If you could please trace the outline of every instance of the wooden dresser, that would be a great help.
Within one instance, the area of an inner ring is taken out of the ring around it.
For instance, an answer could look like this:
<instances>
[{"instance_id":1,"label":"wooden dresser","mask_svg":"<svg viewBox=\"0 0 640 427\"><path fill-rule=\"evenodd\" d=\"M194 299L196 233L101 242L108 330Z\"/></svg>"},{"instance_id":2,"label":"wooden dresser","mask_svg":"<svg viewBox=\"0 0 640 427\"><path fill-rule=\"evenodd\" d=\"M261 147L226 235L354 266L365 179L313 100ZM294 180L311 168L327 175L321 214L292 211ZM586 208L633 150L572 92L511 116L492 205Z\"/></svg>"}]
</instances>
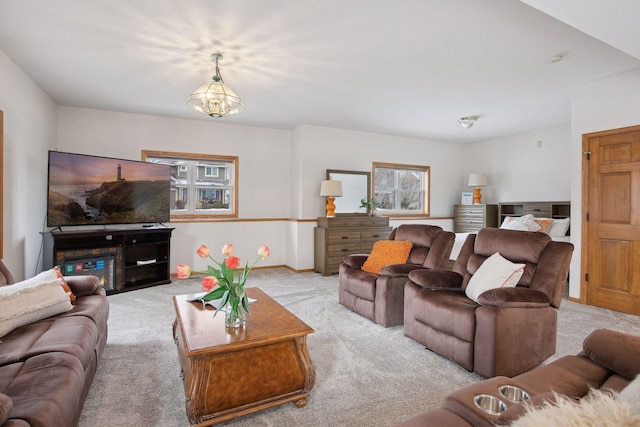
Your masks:
<instances>
[{"instance_id":1,"label":"wooden dresser","mask_svg":"<svg viewBox=\"0 0 640 427\"><path fill-rule=\"evenodd\" d=\"M498 206L494 204L481 204L465 205L459 204L454 206L454 232L459 233L476 232L483 228L490 227L498 227Z\"/></svg>"},{"instance_id":2,"label":"wooden dresser","mask_svg":"<svg viewBox=\"0 0 640 427\"><path fill-rule=\"evenodd\" d=\"M389 218L380 216L339 216L331 218L318 217L318 226L314 231L314 270L325 275L330 275L338 272L340 263L346 255L361 253L370 253L374 243L379 240L387 239L392 229L389 225Z\"/></svg>"}]
</instances>

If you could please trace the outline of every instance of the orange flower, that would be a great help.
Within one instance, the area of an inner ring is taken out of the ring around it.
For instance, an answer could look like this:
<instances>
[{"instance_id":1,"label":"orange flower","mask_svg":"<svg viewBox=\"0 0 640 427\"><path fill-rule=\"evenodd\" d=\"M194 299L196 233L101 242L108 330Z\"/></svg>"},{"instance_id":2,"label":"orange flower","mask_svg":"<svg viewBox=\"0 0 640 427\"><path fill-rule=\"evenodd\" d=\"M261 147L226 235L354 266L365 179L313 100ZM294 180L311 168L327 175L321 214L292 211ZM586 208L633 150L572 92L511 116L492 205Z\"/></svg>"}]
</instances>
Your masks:
<instances>
[{"instance_id":1,"label":"orange flower","mask_svg":"<svg viewBox=\"0 0 640 427\"><path fill-rule=\"evenodd\" d=\"M209 248L205 245L203 243L196 251L197 255L201 257L201 258L205 258L209 257L210 253L210 252Z\"/></svg>"},{"instance_id":2,"label":"orange flower","mask_svg":"<svg viewBox=\"0 0 640 427\"><path fill-rule=\"evenodd\" d=\"M234 256L229 256L225 261L225 263L228 268L235 269L240 265L240 260L239 258Z\"/></svg>"},{"instance_id":3,"label":"orange flower","mask_svg":"<svg viewBox=\"0 0 640 427\"><path fill-rule=\"evenodd\" d=\"M180 280L188 279L191 275L191 271L190 266L189 266L185 264L178 264L176 269L177 277Z\"/></svg>"},{"instance_id":4,"label":"orange flower","mask_svg":"<svg viewBox=\"0 0 640 427\"><path fill-rule=\"evenodd\" d=\"M203 278L202 283L202 289L207 292L211 291L214 287L218 285L219 282L217 278L213 276L207 276Z\"/></svg>"},{"instance_id":5,"label":"orange flower","mask_svg":"<svg viewBox=\"0 0 640 427\"><path fill-rule=\"evenodd\" d=\"M234 252L233 245L230 243L228 243L223 246L222 251L223 256L227 256L226 257L233 255L233 250Z\"/></svg>"},{"instance_id":6,"label":"orange flower","mask_svg":"<svg viewBox=\"0 0 640 427\"><path fill-rule=\"evenodd\" d=\"M266 259L270 254L270 249L266 246L262 246L258 249L258 253L261 259Z\"/></svg>"}]
</instances>

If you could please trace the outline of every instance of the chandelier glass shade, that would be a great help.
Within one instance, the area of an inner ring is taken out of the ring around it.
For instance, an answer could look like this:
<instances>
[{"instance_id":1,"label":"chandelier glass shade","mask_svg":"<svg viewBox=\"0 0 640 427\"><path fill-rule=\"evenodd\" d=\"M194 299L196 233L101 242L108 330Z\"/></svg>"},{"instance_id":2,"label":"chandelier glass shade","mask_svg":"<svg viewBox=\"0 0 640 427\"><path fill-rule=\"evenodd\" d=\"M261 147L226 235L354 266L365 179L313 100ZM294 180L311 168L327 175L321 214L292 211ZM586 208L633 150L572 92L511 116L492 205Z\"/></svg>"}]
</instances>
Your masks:
<instances>
[{"instance_id":1,"label":"chandelier glass shade","mask_svg":"<svg viewBox=\"0 0 640 427\"><path fill-rule=\"evenodd\" d=\"M215 70L216 74L212 77L212 81L202 85L191 94L187 102L190 107L197 111L202 112L212 117L222 117L239 113L244 109L244 105L241 99L232 89L225 85L220 73L218 65L218 60L223 58L221 54L212 54L212 58L215 60L216 66Z\"/></svg>"}]
</instances>

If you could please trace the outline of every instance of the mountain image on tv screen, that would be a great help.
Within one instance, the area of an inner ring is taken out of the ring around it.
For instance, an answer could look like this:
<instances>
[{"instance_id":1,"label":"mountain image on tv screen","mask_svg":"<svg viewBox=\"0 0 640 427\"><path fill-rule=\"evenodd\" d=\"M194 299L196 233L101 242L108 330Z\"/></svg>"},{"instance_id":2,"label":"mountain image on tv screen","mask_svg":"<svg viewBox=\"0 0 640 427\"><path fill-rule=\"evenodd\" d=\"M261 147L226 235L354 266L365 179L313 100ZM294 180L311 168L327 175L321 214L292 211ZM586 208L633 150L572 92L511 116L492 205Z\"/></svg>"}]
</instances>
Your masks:
<instances>
[{"instance_id":1,"label":"mountain image on tv screen","mask_svg":"<svg viewBox=\"0 0 640 427\"><path fill-rule=\"evenodd\" d=\"M49 151L49 158L47 225L51 227L66 225L160 223L169 221L169 202L171 181L169 165L53 151Z\"/></svg>"}]
</instances>

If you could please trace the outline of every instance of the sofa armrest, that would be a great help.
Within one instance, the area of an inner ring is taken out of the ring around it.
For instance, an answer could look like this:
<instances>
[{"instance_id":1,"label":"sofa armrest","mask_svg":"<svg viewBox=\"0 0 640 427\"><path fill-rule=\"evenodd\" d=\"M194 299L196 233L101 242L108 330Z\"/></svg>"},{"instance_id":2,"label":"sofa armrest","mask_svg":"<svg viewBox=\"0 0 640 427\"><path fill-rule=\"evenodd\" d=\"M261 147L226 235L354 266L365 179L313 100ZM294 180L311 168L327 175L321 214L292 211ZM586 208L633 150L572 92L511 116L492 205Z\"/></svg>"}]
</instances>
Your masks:
<instances>
[{"instance_id":1,"label":"sofa armrest","mask_svg":"<svg viewBox=\"0 0 640 427\"><path fill-rule=\"evenodd\" d=\"M478 297L478 303L484 306L493 306L505 308L511 307L516 308L528 308L545 307L550 305L549 299L544 293L523 287L501 288L491 289L484 292Z\"/></svg>"},{"instance_id":2,"label":"sofa armrest","mask_svg":"<svg viewBox=\"0 0 640 427\"><path fill-rule=\"evenodd\" d=\"M421 265L413 264L396 264L383 267L380 272L380 276L395 277L399 277L406 276L412 271L418 269L425 269Z\"/></svg>"},{"instance_id":3,"label":"sofa armrest","mask_svg":"<svg viewBox=\"0 0 640 427\"><path fill-rule=\"evenodd\" d=\"M12 398L5 394L0 393L0 425L2 425L8 420L11 413L13 409L13 403Z\"/></svg>"},{"instance_id":4,"label":"sofa armrest","mask_svg":"<svg viewBox=\"0 0 640 427\"><path fill-rule=\"evenodd\" d=\"M74 295L77 297L99 293L105 293L104 289L99 286L99 278L95 276L91 275L80 275L78 276L65 276L64 279L69 286Z\"/></svg>"},{"instance_id":5,"label":"sofa armrest","mask_svg":"<svg viewBox=\"0 0 640 427\"><path fill-rule=\"evenodd\" d=\"M435 290L440 289L453 290L457 289L462 290L462 283L463 279L461 275L455 272L447 270L432 270L423 268L411 271L408 276L409 280L418 285L424 288Z\"/></svg>"},{"instance_id":6,"label":"sofa armrest","mask_svg":"<svg viewBox=\"0 0 640 427\"><path fill-rule=\"evenodd\" d=\"M632 335L608 329L597 329L585 338L583 342L583 352L590 360L631 380L637 376L640 372L640 336Z\"/></svg>"},{"instance_id":7,"label":"sofa armrest","mask_svg":"<svg viewBox=\"0 0 640 427\"><path fill-rule=\"evenodd\" d=\"M368 257L368 254L351 254L353 255L348 255L343 259L342 263L343 263L352 268L361 269L362 265L364 264Z\"/></svg>"}]
</instances>

